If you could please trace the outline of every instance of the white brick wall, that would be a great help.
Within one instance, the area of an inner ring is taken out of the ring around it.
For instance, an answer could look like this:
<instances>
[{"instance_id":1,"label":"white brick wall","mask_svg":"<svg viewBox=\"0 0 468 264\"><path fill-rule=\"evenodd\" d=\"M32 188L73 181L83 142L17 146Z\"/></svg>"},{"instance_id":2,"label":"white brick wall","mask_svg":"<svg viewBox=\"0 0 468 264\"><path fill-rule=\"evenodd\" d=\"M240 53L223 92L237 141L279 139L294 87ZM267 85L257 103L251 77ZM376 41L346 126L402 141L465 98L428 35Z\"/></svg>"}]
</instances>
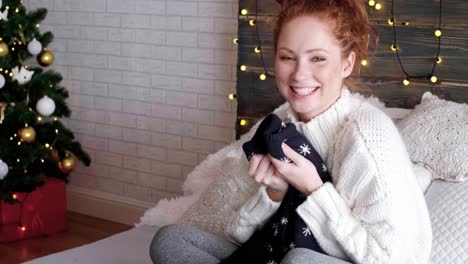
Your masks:
<instances>
[{"instance_id":1,"label":"white brick wall","mask_svg":"<svg viewBox=\"0 0 468 264\"><path fill-rule=\"evenodd\" d=\"M77 138L93 158L92 167L79 166L72 175L70 184L148 202L155 202L162 198L180 194L182 184L187 174L203 159L226 144L234 140L234 131L236 104L227 99L227 95L235 90L235 71L237 48L232 42L237 33L237 20L238 0L140 0L136 1L120 0L37 0L24 2L29 10L41 7L48 8L48 17L41 25L42 32L51 30L56 38L49 48L57 56L53 68L61 73L64 78L63 84L70 93L68 104L72 110L72 118L63 122L73 130Z\"/></svg>"}]
</instances>

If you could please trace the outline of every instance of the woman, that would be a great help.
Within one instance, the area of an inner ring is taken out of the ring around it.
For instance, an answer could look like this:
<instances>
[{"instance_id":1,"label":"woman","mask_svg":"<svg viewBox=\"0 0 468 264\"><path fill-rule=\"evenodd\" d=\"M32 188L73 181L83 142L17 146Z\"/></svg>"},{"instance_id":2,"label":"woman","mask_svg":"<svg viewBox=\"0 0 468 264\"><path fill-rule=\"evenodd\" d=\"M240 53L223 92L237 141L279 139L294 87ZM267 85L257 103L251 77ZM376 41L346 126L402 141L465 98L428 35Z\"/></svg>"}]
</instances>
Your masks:
<instances>
[{"instance_id":1,"label":"woman","mask_svg":"<svg viewBox=\"0 0 468 264\"><path fill-rule=\"evenodd\" d=\"M281 162L268 155L255 155L250 159L248 174L261 185L256 194L249 198L226 226L226 232L238 243L244 243L274 215L290 185L308 198L296 210L316 239L325 254L302 248L291 249L280 263L429 263L432 236L429 216L423 195L418 187L407 152L396 128L386 115L359 96L350 92L344 82L356 72L355 64L365 58L371 31L363 0L292 0L283 2L283 9L279 15L274 33L275 53L275 72L278 89L287 102L274 112L286 122L294 123L299 131L309 140L325 162L330 171L332 182L323 183L312 163L284 144L283 151L292 163ZM237 245L188 226L171 226L160 231L154 238L151 250L153 261L160 263L217 263L237 251ZM176 244L181 245L179 256L167 256L164 249L171 245L172 250ZM191 244L190 250L182 240Z\"/></svg>"}]
</instances>

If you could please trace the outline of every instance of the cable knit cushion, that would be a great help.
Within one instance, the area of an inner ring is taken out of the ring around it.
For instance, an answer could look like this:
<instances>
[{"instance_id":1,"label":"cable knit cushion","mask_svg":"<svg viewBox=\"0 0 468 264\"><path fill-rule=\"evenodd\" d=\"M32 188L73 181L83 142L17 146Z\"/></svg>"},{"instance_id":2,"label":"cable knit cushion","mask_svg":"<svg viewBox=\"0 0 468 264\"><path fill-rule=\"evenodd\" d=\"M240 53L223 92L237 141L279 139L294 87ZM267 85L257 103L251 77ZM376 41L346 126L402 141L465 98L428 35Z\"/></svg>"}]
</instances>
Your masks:
<instances>
[{"instance_id":1,"label":"cable knit cushion","mask_svg":"<svg viewBox=\"0 0 468 264\"><path fill-rule=\"evenodd\" d=\"M426 199L431 218L433 233L433 245L431 255L432 264L447 264L445 263L457 264L468 263L468 181L458 183L436 180L431 185L426 195Z\"/></svg>"},{"instance_id":2,"label":"cable knit cushion","mask_svg":"<svg viewBox=\"0 0 468 264\"><path fill-rule=\"evenodd\" d=\"M422 100L408 116L397 123L410 154L412 161L422 165L434 173L432 174L438 178L452 181L464 181L468 176L468 105L442 100L428 92L422 95Z\"/></svg>"},{"instance_id":3,"label":"cable knit cushion","mask_svg":"<svg viewBox=\"0 0 468 264\"><path fill-rule=\"evenodd\" d=\"M224 228L230 217L245 201L241 197L250 197L254 194L258 187L254 181L247 175L248 167L248 163L240 148L238 157L230 157L224 161L223 168L224 174L218 177L210 184L205 192L200 198L200 200L193 204L182 216L178 222L193 225L227 239L231 239L223 233Z\"/></svg>"}]
</instances>

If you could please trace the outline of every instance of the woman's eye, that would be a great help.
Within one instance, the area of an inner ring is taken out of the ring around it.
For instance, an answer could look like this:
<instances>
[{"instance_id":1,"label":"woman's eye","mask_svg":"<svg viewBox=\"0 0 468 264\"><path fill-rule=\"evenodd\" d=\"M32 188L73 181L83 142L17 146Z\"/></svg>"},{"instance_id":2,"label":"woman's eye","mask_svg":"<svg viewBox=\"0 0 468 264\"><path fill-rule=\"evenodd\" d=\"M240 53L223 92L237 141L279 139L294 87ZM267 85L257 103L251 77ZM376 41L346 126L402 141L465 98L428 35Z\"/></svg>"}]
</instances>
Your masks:
<instances>
[{"instance_id":1,"label":"woman's eye","mask_svg":"<svg viewBox=\"0 0 468 264\"><path fill-rule=\"evenodd\" d=\"M316 62L318 62L325 61L325 58L321 57L313 57L311 60L311 61Z\"/></svg>"},{"instance_id":2,"label":"woman's eye","mask_svg":"<svg viewBox=\"0 0 468 264\"><path fill-rule=\"evenodd\" d=\"M294 58L287 56L283 56L279 58L282 60L287 61L295 60L294 59Z\"/></svg>"}]
</instances>

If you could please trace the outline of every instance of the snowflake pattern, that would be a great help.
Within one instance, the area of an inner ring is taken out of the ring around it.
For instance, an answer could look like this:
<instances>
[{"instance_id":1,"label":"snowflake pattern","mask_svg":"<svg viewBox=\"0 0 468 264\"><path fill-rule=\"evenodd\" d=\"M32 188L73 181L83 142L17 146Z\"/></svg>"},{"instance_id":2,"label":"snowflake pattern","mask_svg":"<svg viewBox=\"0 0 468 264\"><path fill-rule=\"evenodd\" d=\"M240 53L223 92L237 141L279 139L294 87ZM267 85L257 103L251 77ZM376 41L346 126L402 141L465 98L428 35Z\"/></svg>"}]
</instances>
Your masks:
<instances>
[{"instance_id":1,"label":"snowflake pattern","mask_svg":"<svg viewBox=\"0 0 468 264\"><path fill-rule=\"evenodd\" d=\"M273 236L278 236L279 232L279 230L277 227L274 231Z\"/></svg>"},{"instance_id":2,"label":"snowflake pattern","mask_svg":"<svg viewBox=\"0 0 468 264\"><path fill-rule=\"evenodd\" d=\"M288 219L285 217L284 216L281 220L281 224L284 225L288 223Z\"/></svg>"},{"instance_id":3,"label":"snowflake pattern","mask_svg":"<svg viewBox=\"0 0 468 264\"><path fill-rule=\"evenodd\" d=\"M311 152L311 148L306 144L302 144L299 148L298 150L301 155L306 156L308 154L310 155L311 154L310 150Z\"/></svg>"},{"instance_id":4,"label":"snowflake pattern","mask_svg":"<svg viewBox=\"0 0 468 264\"><path fill-rule=\"evenodd\" d=\"M322 163L322 170L323 172L327 172L327 168L326 168L325 164Z\"/></svg>"},{"instance_id":5,"label":"snowflake pattern","mask_svg":"<svg viewBox=\"0 0 468 264\"><path fill-rule=\"evenodd\" d=\"M265 247L268 252L272 253L273 251L273 247L269 244L267 244L269 243L265 244Z\"/></svg>"},{"instance_id":6,"label":"snowflake pattern","mask_svg":"<svg viewBox=\"0 0 468 264\"><path fill-rule=\"evenodd\" d=\"M310 229L306 227L303 227L303 231L302 232L305 237L310 236L312 234Z\"/></svg>"},{"instance_id":7,"label":"snowflake pattern","mask_svg":"<svg viewBox=\"0 0 468 264\"><path fill-rule=\"evenodd\" d=\"M280 160L284 162L291 163L293 162L287 157L282 157Z\"/></svg>"},{"instance_id":8,"label":"snowflake pattern","mask_svg":"<svg viewBox=\"0 0 468 264\"><path fill-rule=\"evenodd\" d=\"M289 250L290 248L291 250L295 248L296 246L292 241L289 246Z\"/></svg>"}]
</instances>

